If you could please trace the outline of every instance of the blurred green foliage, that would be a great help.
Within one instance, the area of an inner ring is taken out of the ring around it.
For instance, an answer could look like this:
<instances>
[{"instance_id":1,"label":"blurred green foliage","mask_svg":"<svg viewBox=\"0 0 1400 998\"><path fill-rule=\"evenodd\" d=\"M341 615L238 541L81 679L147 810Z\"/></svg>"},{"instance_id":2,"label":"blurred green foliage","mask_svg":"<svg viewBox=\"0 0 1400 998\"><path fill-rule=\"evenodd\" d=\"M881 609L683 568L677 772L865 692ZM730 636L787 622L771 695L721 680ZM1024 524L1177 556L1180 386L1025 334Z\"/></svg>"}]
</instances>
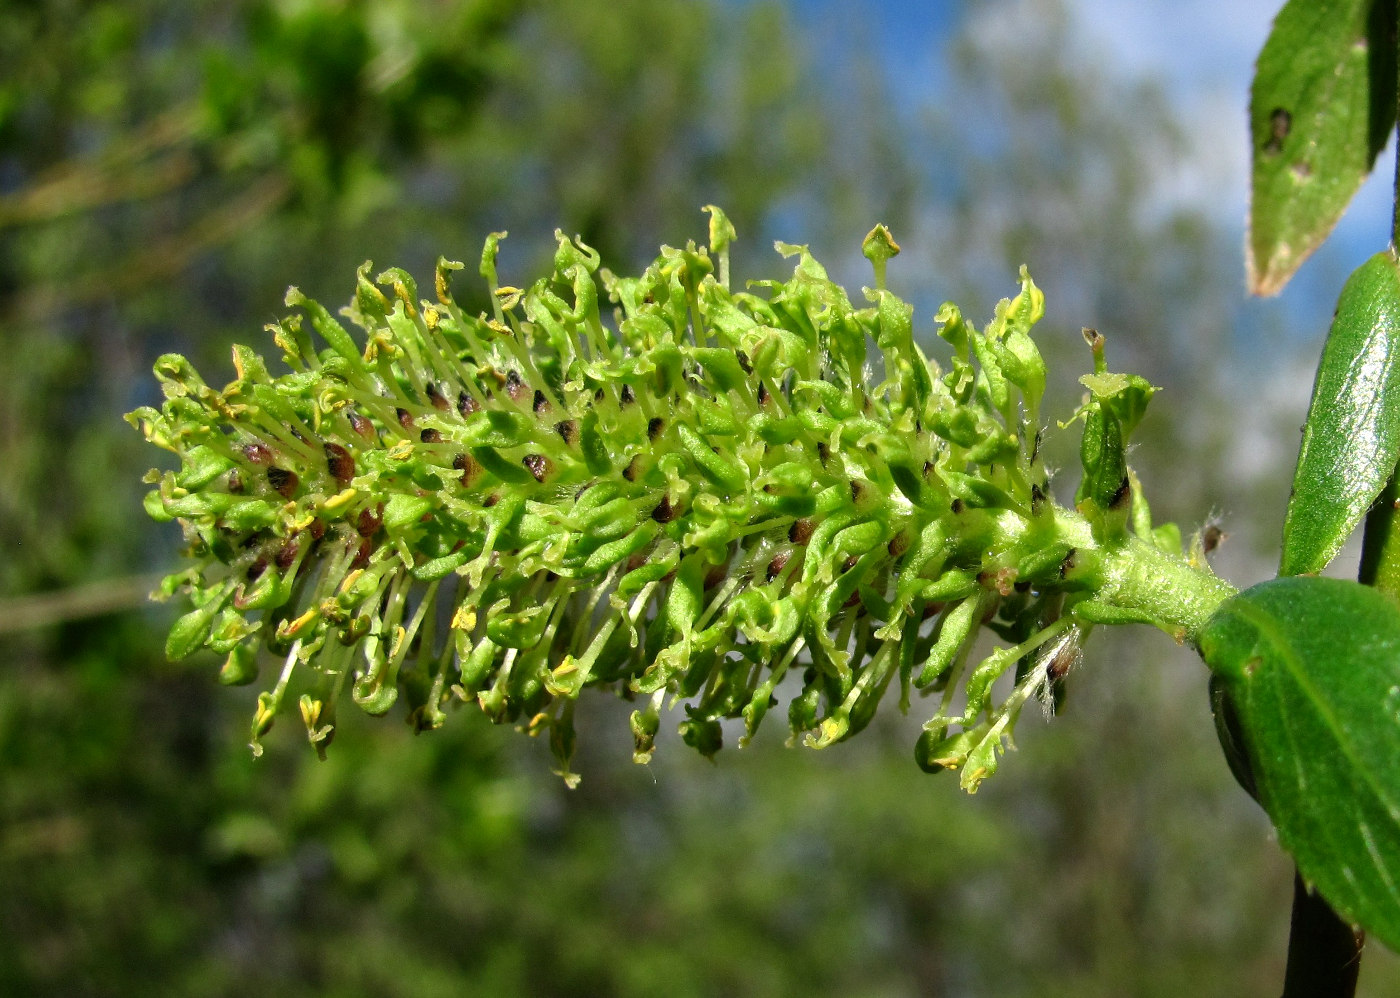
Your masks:
<instances>
[{"instance_id":1,"label":"blurred green foliage","mask_svg":"<svg viewBox=\"0 0 1400 998\"><path fill-rule=\"evenodd\" d=\"M1231 995L1272 987L1282 955L1289 870L1217 756L1200 671L1184 653L1165 670L1135 645L1100 644L1053 728L1024 724L1025 759L974 800L911 764L912 731L890 716L859 744L819 754L786 752L771 738L712 767L667 744L650 768L633 767L624 719L584 713L583 786L570 794L549 774L546 749L459 714L431 739L350 715L328 763L319 763L291 730L256 764L242 748L249 699L213 683L214 669L166 665L160 647L173 607L89 615L99 602L78 588L60 623L26 629L0 616L0 993L62 995L780 994ZM1159 104L1125 114L1113 92L1053 45L1056 15L1017 34L1049 41L1013 51L971 31L949 104L1003 109L1013 143L962 142L974 118L899 119L875 86L841 87L842 71L806 54L792 14L776 3L461 0L457 2L3 0L0 20L0 602L131 575L168 562L176 538L146 522L140 503L147 448L119 415L154 398L152 359L176 349L210 372L226 367L230 342L260 340L289 282L328 302L342 301L363 258L424 273L438 254L468 254L490 229L512 229L504 273L529 273L557 224L630 267L658 244L703 233L702 203L724 204L741 232L735 273L754 274L772 236L848 248L876 221L889 221L905 247L933 246L928 267L899 261L890 276L987 311L967 287L998 294L1018 263L1076 278L1046 284L1055 323L1097 322L1125 346L1169 323L1224 331L1219 237L1188 212L1166 226L1113 208L1131 199L1154 147L1140 136L1171 134ZM1082 211L1085 172L1118 180L1095 212ZM1208 508L1189 495L1163 504L1170 517ZM1368 962L1379 994L1396 978L1391 965ZM1182 382L1126 356L1156 383Z\"/></svg>"}]
</instances>

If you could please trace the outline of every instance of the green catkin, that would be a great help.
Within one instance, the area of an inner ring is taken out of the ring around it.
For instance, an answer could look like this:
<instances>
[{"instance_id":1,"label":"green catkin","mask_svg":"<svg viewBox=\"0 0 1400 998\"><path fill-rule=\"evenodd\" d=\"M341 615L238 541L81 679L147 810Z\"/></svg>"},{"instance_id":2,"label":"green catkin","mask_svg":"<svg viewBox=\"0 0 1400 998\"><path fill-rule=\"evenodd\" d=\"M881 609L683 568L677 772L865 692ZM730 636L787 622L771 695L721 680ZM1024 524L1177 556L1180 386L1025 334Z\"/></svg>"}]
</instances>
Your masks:
<instances>
[{"instance_id":1,"label":"green catkin","mask_svg":"<svg viewBox=\"0 0 1400 998\"><path fill-rule=\"evenodd\" d=\"M154 367L168 401L128 417L152 442L180 456L179 470L151 473L150 514L182 524L192 565L164 582L162 595L187 592L195 607L173 625L166 652L177 659L207 646L225 656L224 682L253 682L259 647L284 659L275 689L259 697L253 748L278 715L292 677L308 687L297 702L312 745L325 751L343 686L366 712L386 713L401 693L419 730L440 726L449 703L474 702L494 720L548 735L561 775L572 784L573 700L588 685L647 700L631 717L638 762L650 759L662 707L683 701L682 739L709 756L722 744L724 719L742 719L746 742L786 688L791 736L821 747L860 731L897 675L904 706L912 691L944 694L918 750L921 765L964 768L968 790L993 769L1021 704L1048 685L1047 666L1024 669L1016 688L997 703L994 680L1061 632L1079 600L1097 597L1095 567L1129 543L1123 446L1152 389L1144 381L1104 373L1100 337L1083 416L1087 427L1079 514L1053 505L1039 454L1044 367L1029 334L1044 300L1028 276L983 332L946 304L937 317L953 353L945 369L914 343L911 308L885 289L885 264L899 249L882 226L864 244L877 280L859 309L804 247L777 246L797 262L791 279L728 287L729 221L711 208L711 247L669 248L637 279L608 273L590 248L559 235L553 273L525 289L498 286L496 233L481 256L493 313L469 317L452 299L450 277L462 264L441 261L431 303L403 271L359 272L354 303L342 313L363 330L363 346L323 307L291 289L286 302L304 311L269 327L291 372L274 377L253 351L235 347L236 381L217 392L180 357L162 357ZM963 712L953 696L981 623L1015 643L970 671ZM1130 527L1151 531L1144 500ZM884 380L870 383L872 345Z\"/></svg>"}]
</instances>

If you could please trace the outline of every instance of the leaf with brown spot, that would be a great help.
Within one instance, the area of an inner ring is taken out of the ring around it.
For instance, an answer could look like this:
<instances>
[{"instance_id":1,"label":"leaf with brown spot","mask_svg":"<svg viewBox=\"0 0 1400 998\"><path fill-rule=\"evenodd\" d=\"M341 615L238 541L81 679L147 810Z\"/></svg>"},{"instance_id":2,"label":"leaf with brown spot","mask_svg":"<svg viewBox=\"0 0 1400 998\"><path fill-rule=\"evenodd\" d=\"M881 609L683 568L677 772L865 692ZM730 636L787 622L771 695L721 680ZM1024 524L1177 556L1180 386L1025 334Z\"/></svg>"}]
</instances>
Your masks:
<instances>
[{"instance_id":1,"label":"leaf with brown spot","mask_svg":"<svg viewBox=\"0 0 1400 998\"><path fill-rule=\"evenodd\" d=\"M1289 0L1278 16L1258 61L1251 97L1250 118L1252 158L1251 203L1246 253L1249 291L1260 296L1278 294L1304 260L1326 239L1373 165L1396 119L1395 6L1387 0Z\"/></svg>"}]
</instances>

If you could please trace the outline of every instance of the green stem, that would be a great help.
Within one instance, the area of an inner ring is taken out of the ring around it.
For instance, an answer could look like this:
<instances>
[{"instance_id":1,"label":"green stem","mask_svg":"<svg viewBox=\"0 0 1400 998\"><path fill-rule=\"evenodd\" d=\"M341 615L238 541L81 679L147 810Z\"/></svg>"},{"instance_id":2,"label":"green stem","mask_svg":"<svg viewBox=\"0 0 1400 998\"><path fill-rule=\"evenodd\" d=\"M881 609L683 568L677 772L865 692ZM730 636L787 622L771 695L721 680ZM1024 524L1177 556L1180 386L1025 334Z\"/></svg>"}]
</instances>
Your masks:
<instances>
[{"instance_id":1,"label":"green stem","mask_svg":"<svg viewBox=\"0 0 1400 998\"><path fill-rule=\"evenodd\" d=\"M1364 934L1347 926L1318 894L1309 891L1299 875L1295 874L1294 899L1283 998L1350 998L1355 992L1359 973Z\"/></svg>"},{"instance_id":2,"label":"green stem","mask_svg":"<svg viewBox=\"0 0 1400 998\"><path fill-rule=\"evenodd\" d=\"M1365 523L1362 555L1358 579L1361 583L1375 587L1400 602L1400 518L1397 514L1396 501L1400 499L1394 475L1368 513Z\"/></svg>"},{"instance_id":3,"label":"green stem","mask_svg":"<svg viewBox=\"0 0 1400 998\"><path fill-rule=\"evenodd\" d=\"M102 580L63 590L22 595L0 599L0 635L50 626L107 614L139 609L149 601L151 592L160 582L164 573Z\"/></svg>"},{"instance_id":4,"label":"green stem","mask_svg":"<svg viewBox=\"0 0 1400 998\"><path fill-rule=\"evenodd\" d=\"M1364 933L1352 930L1319 895L1309 893L1300 876L1296 876L1292 919L1283 998L1310 998L1317 995L1350 998L1355 992L1365 940ZM1366 517L1358 579L1400 602L1400 518L1397 514L1397 478L1394 472ZM1391 247L1400 249L1400 152L1396 156Z\"/></svg>"},{"instance_id":5,"label":"green stem","mask_svg":"<svg viewBox=\"0 0 1400 998\"><path fill-rule=\"evenodd\" d=\"M1219 605L1236 593L1235 587L1176 552L1169 552L1128 532L1100 546L1093 539L1090 524L1076 512L1056 510L1056 533L1075 549L1066 562L1065 581L1079 584L1093 596L1074 605L1074 613L1088 622L1109 624L1148 623L1166 632L1179 642L1193 642Z\"/></svg>"},{"instance_id":6,"label":"green stem","mask_svg":"<svg viewBox=\"0 0 1400 998\"><path fill-rule=\"evenodd\" d=\"M1193 642L1218 607L1237 592L1235 588L1206 569L1197 567L1179 554L1171 554L1130 534L1120 542L1102 550L1102 580L1097 600L1141 614L1143 620L1165 631L1181 642Z\"/></svg>"}]
</instances>

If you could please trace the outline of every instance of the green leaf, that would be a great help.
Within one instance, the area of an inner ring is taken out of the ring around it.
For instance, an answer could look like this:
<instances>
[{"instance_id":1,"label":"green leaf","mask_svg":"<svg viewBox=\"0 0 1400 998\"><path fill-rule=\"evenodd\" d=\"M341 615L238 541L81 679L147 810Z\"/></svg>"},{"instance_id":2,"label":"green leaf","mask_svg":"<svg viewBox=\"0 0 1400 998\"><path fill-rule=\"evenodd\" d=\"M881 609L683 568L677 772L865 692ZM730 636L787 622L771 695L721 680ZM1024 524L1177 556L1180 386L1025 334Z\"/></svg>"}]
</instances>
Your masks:
<instances>
[{"instance_id":1,"label":"green leaf","mask_svg":"<svg viewBox=\"0 0 1400 998\"><path fill-rule=\"evenodd\" d=\"M1284 531L1280 575L1318 572L1334 557L1382 490L1400 458L1400 267L1391 251L1376 254L1354 272L1343 289L1336 314L1322 354L1301 446Z\"/></svg>"},{"instance_id":2,"label":"green leaf","mask_svg":"<svg viewBox=\"0 0 1400 998\"><path fill-rule=\"evenodd\" d=\"M1280 13L1259 58L1252 91L1250 111L1253 165L1250 231L1246 248L1249 289L1257 295L1277 294L1300 265L1327 237L1374 163L1396 119L1395 9L1390 0L1289 0Z\"/></svg>"},{"instance_id":3,"label":"green leaf","mask_svg":"<svg viewBox=\"0 0 1400 998\"><path fill-rule=\"evenodd\" d=\"M1320 576L1276 579L1248 589L1222 604L1200 634L1199 647L1232 704L1259 799L1277 828L1281 844L1292 854L1302 875L1346 919L1365 928L1393 949L1400 949L1400 723L1400 612L1384 594L1356 583Z\"/></svg>"}]
</instances>

